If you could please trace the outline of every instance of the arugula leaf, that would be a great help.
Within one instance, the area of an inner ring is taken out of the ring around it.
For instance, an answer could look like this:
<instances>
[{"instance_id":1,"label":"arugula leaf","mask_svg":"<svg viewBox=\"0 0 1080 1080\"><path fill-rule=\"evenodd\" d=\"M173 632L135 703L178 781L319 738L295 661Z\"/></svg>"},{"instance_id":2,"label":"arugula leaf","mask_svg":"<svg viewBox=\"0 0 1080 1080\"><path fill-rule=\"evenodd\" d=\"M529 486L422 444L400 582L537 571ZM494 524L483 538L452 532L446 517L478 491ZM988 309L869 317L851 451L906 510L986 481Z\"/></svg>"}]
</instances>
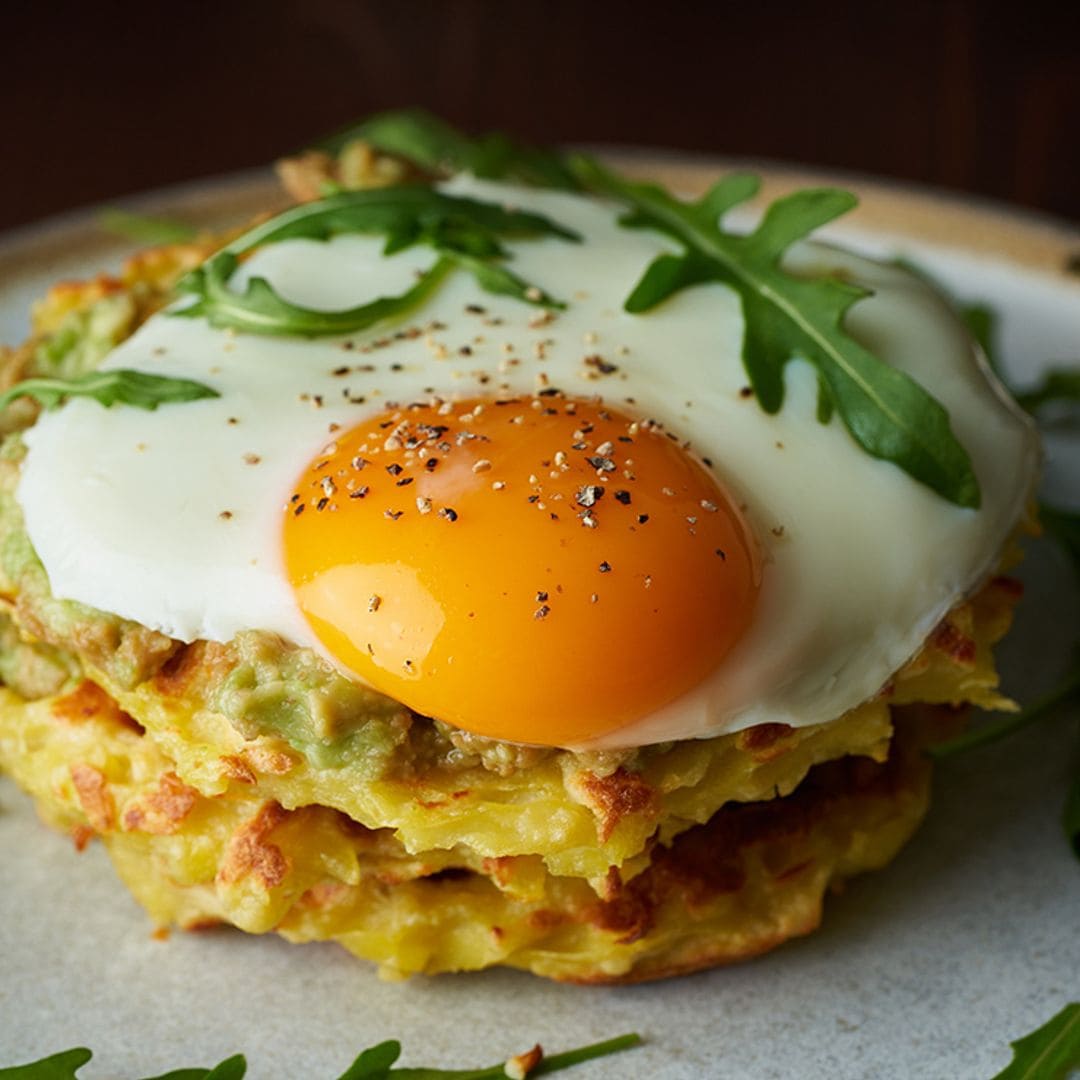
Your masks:
<instances>
[{"instance_id":1,"label":"arugula leaf","mask_svg":"<svg viewBox=\"0 0 1080 1080\"><path fill-rule=\"evenodd\" d=\"M391 250L399 250L418 242L435 242L443 236L452 237L455 229L461 230L461 243L478 239L486 251L496 255L499 251L495 236L524 236L553 235L565 240L580 241L578 234L559 225L542 214L509 208L493 203L446 194L418 184L396 187L344 192L323 199L297 205L257 226L232 242L224 250L239 254L264 244L294 238L325 240L342 233L361 233L387 236L396 241ZM399 237L408 239L407 243L396 242Z\"/></svg>"},{"instance_id":2,"label":"arugula leaf","mask_svg":"<svg viewBox=\"0 0 1080 1080\"><path fill-rule=\"evenodd\" d=\"M291 208L238 238L180 281L179 291L195 296L195 302L171 314L184 317L206 317L212 326L255 333L318 336L336 335L360 330L413 309L429 296L452 268L468 271L484 291L513 296L522 302L555 309L565 306L546 292L516 276L500 262L507 257L500 238L550 236L577 243L581 237L543 215L468 198L448 195L426 187L409 186L341 193ZM227 286L237 267L239 256L261 245L299 238L323 241L344 233L386 236L384 251L388 255L416 245L431 246L440 257L408 290L348 309L328 312L292 304L281 297L265 278L251 277L243 294Z\"/></svg>"},{"instance_id":3,"label":"arugula leaf","mask_svg":"<svg viewBox=\"0 0 1080 1080\"><path fill-rule=\"evenodd\" d=\"M84 1048L76 1048L24 1065L0 1069L0 1080L80 1080L76 1075L78 1069L89 1062L93 1056L91 1050ZM246 1072L246 1059L241 1055L234 1055L212 1069L198 1068L174 1070L147 1080L242 1080Z\"/></svg>"},{"instance_id":4,"label":"arugula leaf","mask_svg":"<svg viewBox=\"0 0 1080 1080\"><path fill-rule=\"evenodd\" d=\"M500 133L492 133L476 138L470 138L440 119L421 109L407 109L381 113L321 141L317 147L336 154L350 141L361 139L377 150L403 158L426 172L442 175L466 170L482 178L519 180L532 185L573 190L580 186L561 155L556 152L519 143Z\"/></svg>"},{"instance_id":5,"label":"arugula leaf","mask_svg":"<svg viewBox=\"0 0 1080 1080\"><path fill-rule=\"evenodd\" d=\"M227 286L237 264L235 256L226 253L196 270L190 284L183 285L184 291L194 291L196 283L200 291L198 303L173 313L189 317L205 314L212 326L231 328L249 333L276 334L286 333L319 336L345 333L366 328L382 320L419 305L437 286L453 266L448 259L440 259L405 292L397 296L383 297L353 308L329 312L294 305L282 298L264 278L250 278L244 293L238 293Z\"/></svg>"},{"instance_id":6,"label":"arugula leaf","mask_svg":"<svg viewBox=\"0 0 1080 1080\"><path fill-rule=\"evenodd\" d=\"M205 1074L205 1080L242 1080L246 1072L247 1063L243 1055L237 1054L223 1061Z\"/></svg>"},{"instance_id":7,"label":"arugula leaf","mask_svg":"<svg viewBox=\"0 0 1080 1080\"><path fill-rule=\"evenodd\" d=\"M1066 1006L1050 1020L1032 1033L1011 1043L1014 1052L1013 1061L991 1080L1062 1080L1074 1069L1080 1068L1080 1003L1073 1002Z\"/></svg>"},{"instance_id":8,"label":"arugula leaf","mask_svg":"<svg viewBox=\"0 0 1080 1080\"><path fill-rule=\"evenodd\" d=\"M338 1080L488 1080L492 1078L506 1079L505 1063L479 1069L449 1070L426 1068L393 1068L401 1052L400 1042L388 1040L363 1050ZM0 1080L77 1080L76 1071L91 1060L92 1052L78 1047L32 1063L0 1069ZM636 1034L628 1034L545 1058L530 1072L529 1076L542 1076L585 1062L640 1045L642 1039ZM245 1057L238 1054L223 1061L212 1069L180 1069L157 1077L152 1080L243 1080L247 1065Z\"/></svg>"},{"instance_id":9,"label":"arugula leaf","mask_svg":"<svg viewBox=\"0 0 1080 1080\"><path fill-rule=\"evenodd\" d=\"M400 1043L395 1040L387 1040L362 1051L346 1071L337 1080L382 1080L390 1074L391 1068L400 1055L401 1049Z\"/></svg>"},{"instance_id":10,"label":"arugula leaf","mask_svg":"<svg viewBox=\"0 0 1080 1080\"><path fill-rule=\"evenodd\" d=\"M202 1068L180 1069L147 1080L243 1080L246 1073L247 1065L246 1060L243 1055L232 1055L211 1069Z\"/></svg>"},{"instance_id":11,"label":"arugula leaf","mask_svg":"<svg viewBox=\"0 0 1080 1080\"><path fill-rule=\"evenodd\" d=\"M220 396L216 390L193 380L156 375L131 369L113 369L88 372L72 378L50 377L36 377L22 380L0 394L0 410L19 397L31 397L47 409L53 409L70 397L89 397L107 407L116 403L130 405L153 411L161 404L184 402Z\"/></svg>"},{"instance_id":12,"label":"arugula leaf","mask_svg":"<svg viewBox=\"0 0 1080 1080\"><path fill-rule=\"evenodd\" d=\"M98 223L103 230L120 237L146 245L161 245L184 242L193 238L198 234L194 227L178 221L136 213L117 208L107 208L98 215Z\"/></svg>"},{"instance_id":13,"label":"arugula leaf","mask_svg":"<svg viewBox=\"0 0 1080 1080\"><path fill-rule=\"evenodd\" d=\"M146 1080L207 1080L208 1076L212 1075L211 1071L205 1068L186 1068L171 1071L152 1078L146 1078ZM245 1073L241 1072L237 1076L242 1078Z\"/></svg>"},{"instance_id":14,"label":"arugula leaf","mask_svg":"<svg viewBox=\"0 0 1080 1080\"><path fill-rule=\"evenodd\" d=\"M361 139L377 150L399 156L426 170L437 171L447 168L457 168L474 153L474 141L438 117L420 108L382 111L316 142L316 147L329 153L339 153L348 143Z\"/></svg>"},{"instance_id":15,"label":"arugula leaf","mask_svg":"<svg viewBox=\"0 0 1080 1080\"><path fill-rule=\"evenodd\" d=\"M913 379L882 362L848 336L841 325L850 305L869 294L863 289L835 279L809 280L793 277L779 266L787 247L856 205L854 195L833 189L805 189L771 204L756 231L744 236L723 231L719 217L758 191L758 178L739 174L723 179L695 203L681 202L656 185L624 180L588 157L572 157L570 166L586 187L630 206L623 225L656 229L676 239L686 250L680 255L660 255L646 270L624 305L629 312L646 312L680 289L706 281L724 282L740 294L744 318L743 364L762 409L771 414L781 409L784 393L784 367L797 356L815 365L820 377L819 418L834 408L857 443L872 456L892 462L948 500L963 507L978 508L981 494L968 455L951 431L947 411Z\"/></svg>"},{"instance_id":16,"label":"arugula leaf","mask_svg":"<svg viewBox=\"0 0 1080 1080\"><path fill-rule=\"evenodd\" d=\"M75 1072L92 1058L92 1052L85 1048L72 1048L32 1063L0 1069L0 1080L77 1080Z\"/></svg>"},{"instance_id":17,"label":"arugula leaf","mask_svg":"<svg viewBox=\"0 0 1080 1080\"><path fill-rule=\"evenodd\" d=\"M1080 367L1053 368L1046 371L1038 385L1032 390L1015 394L1017 402L1027 411L1035 413L1044 405L1055 402L1063 402L1080 403Z\"/></svg>"}]
</instances>

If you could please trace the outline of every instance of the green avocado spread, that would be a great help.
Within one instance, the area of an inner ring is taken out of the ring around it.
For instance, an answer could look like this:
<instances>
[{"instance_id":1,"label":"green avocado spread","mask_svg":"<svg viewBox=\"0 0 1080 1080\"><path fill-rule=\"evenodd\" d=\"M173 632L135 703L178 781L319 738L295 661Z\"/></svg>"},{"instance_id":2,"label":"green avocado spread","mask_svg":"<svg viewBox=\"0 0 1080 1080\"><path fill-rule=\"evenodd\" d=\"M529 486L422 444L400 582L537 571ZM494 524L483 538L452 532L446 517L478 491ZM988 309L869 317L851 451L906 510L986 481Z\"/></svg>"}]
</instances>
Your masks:
<instances>
[{"instance_id":1,"label":"green avocado spread","mask_svg":"<svg viewBox=\"0 0 1080 1080\"><path fill-rule=\"evenodd\" d=\"M312 651L292 644L272 633L251 629L214 648L213 662L195 668L182 693L192 708L210 710L225 717L244 739L279 736L318 769L347 767L357 778L409 777L437 767L452 772L480 768L506 777L551 756L574 759L575 768L590 763L606 772L637 754L584 755L490 740L414 714L395 701L345 677ZM45 570L31 544L15 494L26 448L20 433L36 418L37 409L19 400L3 416L0 455L0 681L25 698L36 699L63 692L94 671L123 691L133 691L182 661L190 646L126 619L71 600L53 597ZM8 379L36 375L73 377L96 369L112 348L132 333L147 313L168 298L157 286L142 287L146 295L121 287L64 316L57 329L4 356Z\"/></svg>"},{"instance_id":2,"label":"green avocado spread","mask_svg":"<svg viewBox=\"0 0 1080 1080\"><path fill-rule=\"evenodd\" d=\"M505 776L554 752L486 740L413 714L393 700L346 678L311 650L297 647L270 632L249 630L215 649L214 663L203 665L183 690L193 705L223 715L245 739L277 735L319 769L347 767L360 779L406 776L435 765L454 770L481 767ZM0 680L29 700L60 692L82 679L84 669L96 670L127 691L158 676L185 648L184 644L120 617L77 602L53 597L45 571L27 535L15 492L25 447L17 432L0 442L0 590L13 600L0 614Z\"/></svg>"}]
</instances>

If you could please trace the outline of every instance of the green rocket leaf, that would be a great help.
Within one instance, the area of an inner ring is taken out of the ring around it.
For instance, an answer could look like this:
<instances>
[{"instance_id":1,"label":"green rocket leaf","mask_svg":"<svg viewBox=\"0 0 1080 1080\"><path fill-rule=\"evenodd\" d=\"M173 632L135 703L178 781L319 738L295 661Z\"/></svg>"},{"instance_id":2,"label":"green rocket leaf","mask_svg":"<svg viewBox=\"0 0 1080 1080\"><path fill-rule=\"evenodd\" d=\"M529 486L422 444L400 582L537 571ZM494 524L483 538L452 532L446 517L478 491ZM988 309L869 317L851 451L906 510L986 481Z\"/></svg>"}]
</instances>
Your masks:
<instances>
[{"instance_id":1,"label":"green rocket leaf","mask_svg":"<svg viewBox=\"0 0 1080 1080\"><path fill-rule=\"evenodd\" d=\"M742 359L754 391L764 411L775 413L783 406L785 365L798 356L815 365L820 377L819 416L827 417L834 408L858 444L871 455L892 462L948 500L964 507L977 508L981 499L969 457L952 432L946 410L913 379L881 361L847 335L842 322L851 305L868 294L863 289L835 279L805 280L783 271L780 261L789 246L856 205L854 195L833 189L806 189L772 203L755 231L744 236L724 231L718 217L756 192L757 178L740 175L725 178L697 202L681 202L656 185L623 180L592 159L578 156L569 163L586 188L621 201L631 209L623 224L655 229L675 238L684 249L683 254L659 256L646 270L624 306L635 314L648 311L678 290L708 280L732 286L742 301L745 328Z\"/></svg>"},{"instance_id":2,"label":"green rocket leaf","mask_svg":"<svg viewBox=\"0 0 1080 1080\"><path fill-rule=\"evenodd\" d=\"M497 132L471 139L444 121L419 108L380 113L319 143L320 148L336 154L350 141L361 139L377 150L403 158L424 171L437 175L468 171L482 178L515 180L538 186L575 190L579 186L562 155L555 151L534 147Z\"/></svg>"},{"instance_id":3,"label":"green rocket leaf","mask_svg":"<svg viewBox=\"0 0 1080 1080\"><path fill-rule=\"evenodd\" d=\"M519 278L503 265L507 257L501 238L548 236L575 242L579 237L543 215L468 198L449 195L426 187L409 186L337 194L294 207L249 231L181 280L179 290L194 297L194 302L172 313L184 317L206 317L212 326L260 334L322 336L350 333L405 313L422 303L453 268L470 273L482 289L548 308L564 306L545 291ZM421 244L433 248L440 257L408 290L348 309L328 312L289 303L264 278L252 277L242 293L228 286L243 254L263 245L300 238L322 241L347 233L385 236L386 255Z\"/></svg>"},{"instance_id":4,"label":"green rocket leaf","mask_svg":"<svg viewBox=\"0 0 1080 1080\"><path fill-rule=\"evenodd\" d=\"M161 404L182 402L219 397L216 390L193 380L156 375L132 369L112 369L89 372L72 378L50 377L34 377L18 382L0 395L0 410L19 397L31 397L47 409L55 408L68 398L79 397L92 398L107 407L116 404L126 404L153 411Z\"/></svg>"},{"instance_id":5,"label":"green rocket leaf","mask_svg":"<svg viewBox=\"0 0 1080 1080\"><path fill-rule=\"evenodd\" d=\"M1011 1043L1014 1053L1013 1061L992 1080L1064 1080L1069 1072L1080 1067L1080 1003L1071 1003L1033 1033Z\"/></svg>"}]
</instances>

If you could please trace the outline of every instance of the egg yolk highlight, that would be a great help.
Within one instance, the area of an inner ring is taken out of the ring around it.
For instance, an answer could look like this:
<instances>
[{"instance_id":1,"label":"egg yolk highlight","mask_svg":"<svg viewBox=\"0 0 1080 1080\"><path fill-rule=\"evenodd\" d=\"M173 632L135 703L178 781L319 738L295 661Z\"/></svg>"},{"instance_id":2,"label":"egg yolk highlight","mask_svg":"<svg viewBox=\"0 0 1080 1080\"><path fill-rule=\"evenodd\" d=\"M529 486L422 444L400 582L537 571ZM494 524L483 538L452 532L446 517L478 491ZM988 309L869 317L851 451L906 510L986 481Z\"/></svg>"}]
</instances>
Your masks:
<instances>
[{"instance_id":1,"label":"egg yolk highlight","mask_svg":"<svg viewBox=\"0 0 1080 1080\"><path fill-rule=\"evenodd\" d=\"M300 477L286 513L283 542L287 572L302 612L329 654L367 683L417 712L484 736L522 743L572 747L616 731L682 695L710 673L741 637L752 617L759 575L757 548L743 518L706 466L657 425L621 414L600 401L553 396L471 400L399 407L362 423L325 448Z\"/></svg>"}]
</instances>

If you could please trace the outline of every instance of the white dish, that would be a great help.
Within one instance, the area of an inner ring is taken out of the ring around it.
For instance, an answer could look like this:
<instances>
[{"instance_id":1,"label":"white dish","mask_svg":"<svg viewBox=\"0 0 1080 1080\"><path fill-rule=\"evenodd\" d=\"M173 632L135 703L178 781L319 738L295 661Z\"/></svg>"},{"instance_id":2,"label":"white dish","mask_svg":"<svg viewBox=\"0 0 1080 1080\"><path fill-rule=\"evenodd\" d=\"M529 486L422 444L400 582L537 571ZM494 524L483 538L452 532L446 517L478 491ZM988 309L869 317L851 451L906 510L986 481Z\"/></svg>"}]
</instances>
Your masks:
<instances>
[{"instance_id":1,"label":"white dish","mask_svg":"<svg viewBox=\"0 0 1080 1080\"><path fill-rule=\"evenodd\" d=\"M1005 742L939 766L931 817L895 863L829 899L822 930L754 962L663 983L612 989L561 986L507 971L389 984L333 946L301 946L224 931L152 939L150 923L115 877L99 845L76 856L70 841L38 824L28 800L0 778L0 1067L81 1044L96 1051L84 1077L152 1075L183 1066L210 1065L237 1051L247 1055L251 1080L337 1077L362 1047L392 1037L403 1042L403 1065L486 1066L540 1041L551 1053L635 1029L647 1039L644 1048L576 1069L570 1076L738 1077L745 1078L908 1076L991 1077L1010 1060L1008 1042L1032 1030L1080 994L1080 941L1074 929L1080 904L1080 870L1058 825L1068 772L1077 749L1075 720L1061 716ZM845 177L864 202L851 219L823 232L870 254L902 253L929 270L964 300L986 301L999 313L1001 349L1009 377L1025 385L1046 363L1080 361L1080 278L1065 273L1067 256L1080 250L1080 232L1047 220L947 196ZM1028 591L1015 628L1001 652L1006 691L1029 702L1062 672L1080 629L1080 596L1065 559L1046 541L1032 543L1022 575ZM29 303L54 281L115 265L129 247L101 235L88 211L20 230L0 242L0 342L24 337ZM214 225L234 221L280 200L269 174L256 173L179 188L124 202L128 208ZM1049 436L1046 489L1053 502L1080 505L1080 440L1059 431ZM690 192L728 164L633 153L620 162ZM766 195L829 178L770 167Z\"/></svg>"}]
</instances>

